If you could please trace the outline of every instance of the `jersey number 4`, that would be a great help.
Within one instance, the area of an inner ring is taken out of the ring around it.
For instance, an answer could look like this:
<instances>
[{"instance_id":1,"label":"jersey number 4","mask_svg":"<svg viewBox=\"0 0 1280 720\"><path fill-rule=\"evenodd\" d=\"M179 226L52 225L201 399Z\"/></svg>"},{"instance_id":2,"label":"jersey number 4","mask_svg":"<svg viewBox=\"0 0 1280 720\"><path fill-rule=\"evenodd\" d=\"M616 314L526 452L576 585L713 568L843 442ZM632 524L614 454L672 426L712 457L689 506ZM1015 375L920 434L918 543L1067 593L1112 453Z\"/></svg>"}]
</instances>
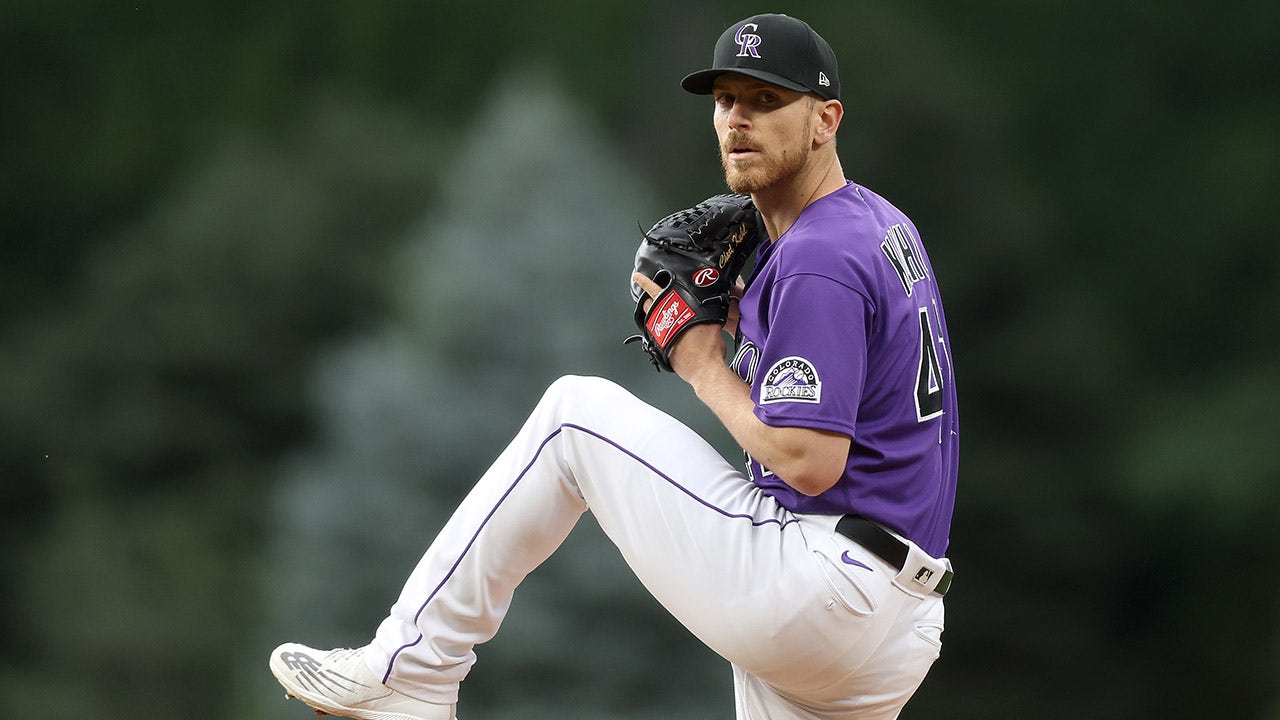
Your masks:
<instances>
[{"instance_id":1,"label":"jersey number 4","mask_svg":"<svg viewBox=\"0 0 1280 720\"><path fill-rule=\"evenodd\" d=\"M918 421L922 422L943 415L943 383L938 351L934 342L935 337L927 308L922 306L919 310L920 336L920 351L919 368L915 394Z\"/></svg>"}]
</instances>

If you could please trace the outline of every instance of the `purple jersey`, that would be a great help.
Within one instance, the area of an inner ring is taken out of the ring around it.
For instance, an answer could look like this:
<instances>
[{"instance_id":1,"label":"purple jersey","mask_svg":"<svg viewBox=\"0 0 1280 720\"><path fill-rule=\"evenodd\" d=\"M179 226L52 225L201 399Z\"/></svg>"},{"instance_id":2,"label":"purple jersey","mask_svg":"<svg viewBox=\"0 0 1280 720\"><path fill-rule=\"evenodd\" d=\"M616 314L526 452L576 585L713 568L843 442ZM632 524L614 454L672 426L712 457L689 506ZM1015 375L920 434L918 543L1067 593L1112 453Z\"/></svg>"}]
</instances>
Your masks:
<instances>
[{"instance_id":1,"label":"purple jersey","mask_svg":"<svg viewBox=\"0 0 1280 720\"><path fill-rule=\"evenodd\" d=\"M794 512L817 514L858 514L898 531L936 558L946 554L957 478L958 418L951 354L939 288L915 227L905 215L876 194L853 183L808 205L788 232L761 248L758 262L742 302L734 369L751 385L756 415L768 425L805 427L839 432L853 438L843 477L831 489L814 498L799 493L751 458L748 463L752 481Z\"/></svg>"}]
</instances>

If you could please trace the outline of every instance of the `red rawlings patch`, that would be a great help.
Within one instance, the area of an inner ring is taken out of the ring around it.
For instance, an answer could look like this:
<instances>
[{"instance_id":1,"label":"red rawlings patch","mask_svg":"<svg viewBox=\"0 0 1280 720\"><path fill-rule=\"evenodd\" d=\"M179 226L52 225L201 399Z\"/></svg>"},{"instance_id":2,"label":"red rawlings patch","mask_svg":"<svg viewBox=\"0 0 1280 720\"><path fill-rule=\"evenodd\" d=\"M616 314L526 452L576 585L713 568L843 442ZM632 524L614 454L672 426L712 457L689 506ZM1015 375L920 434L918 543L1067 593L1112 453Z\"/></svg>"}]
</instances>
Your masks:
<instances>
[{"instance_id":1,"label":"red rawlings patch","mask_svg":"<svg viewBox=\"0 0 1280 720\"><path fill-rule=\"evenodd\" d=\"M711 285L718 281L720 276L719 272L715 267L708 266L700 269L692 275L692 281L695 286L700 287L706 287Z\"/></svg>"},{"instance_id":2,"label":"red rawlings patch","mask_svg":"<svg viewBox=\"0 0 1280 720\"><path fill-rule=\"evenodd\" d=\"M679 294L675 292L671 292L659 299L657 305L652 308L646 320L646 326L650 334L657 345L665 350L670 342L683 327L694 317L695 313Z\"/></svg>"}]
</instances>

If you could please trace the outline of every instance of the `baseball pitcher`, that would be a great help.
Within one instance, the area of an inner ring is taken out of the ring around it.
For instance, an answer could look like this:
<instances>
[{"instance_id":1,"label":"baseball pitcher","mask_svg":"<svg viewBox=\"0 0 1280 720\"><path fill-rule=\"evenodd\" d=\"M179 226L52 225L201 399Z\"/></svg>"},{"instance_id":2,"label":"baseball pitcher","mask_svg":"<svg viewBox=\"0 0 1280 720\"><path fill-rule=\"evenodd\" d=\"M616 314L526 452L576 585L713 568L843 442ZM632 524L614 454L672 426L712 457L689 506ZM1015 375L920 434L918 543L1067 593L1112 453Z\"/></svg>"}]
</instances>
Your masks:
<instances>
[{"instance_id":1,"label":"baseball pitcher","mask_svg":"<svg viewBox=\"0 0 1280 720\"><path fill-rule=\"evenodd\" d=\"M915 224L883 197L847 179L835 147L843 112L837 59L826 41L806 23L783 15L756 15L729 26L714 45L712 66L682 78L684 90L713 99L712 116L729 193L660 219L642 238L630 280L638 345L657 368L682 378L740 444L746 461L729 462L685 425L604 378L564 377L552 384L513 440L480 479L430 545L367 646L325 652L289 642L271 652L270 668L287 692L319 712L371 720L455 719L459 688L475 661L475 647L494 636L522 579L555 551L583 513L590 511L648 591L693 634L732 665L738 720L888 719L897 717L939 655L952 568L946 557L957 475L958 423L951 348L937 279Z\"/></svg>"}]
</instances>

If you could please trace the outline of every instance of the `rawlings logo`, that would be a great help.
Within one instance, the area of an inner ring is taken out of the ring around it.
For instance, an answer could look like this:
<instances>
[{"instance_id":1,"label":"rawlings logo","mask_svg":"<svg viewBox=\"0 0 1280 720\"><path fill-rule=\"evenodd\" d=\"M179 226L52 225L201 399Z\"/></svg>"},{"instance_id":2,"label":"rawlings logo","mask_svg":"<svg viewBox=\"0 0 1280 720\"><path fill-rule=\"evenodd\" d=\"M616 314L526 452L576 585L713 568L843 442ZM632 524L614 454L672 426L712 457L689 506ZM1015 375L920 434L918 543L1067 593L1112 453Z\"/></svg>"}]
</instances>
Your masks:
<instances>
[{"instance_id":1,"label":"rawlings logo","mask_svg":"<svg viewBox=\"0 0 1280 720\"><path fill-rule=\"evenodd\" d=\"M692 281L695 286L700 288L709 286L718 281L720 276L719 271L715 268L707 266L694 273L692 277Z\"/></svg>"},{"instance_id":2,"label":"rawlings logo","mask_svg":"<svg viewBox=\"0 0 1280 720\"><path fill-rule=\"evenodd\" d=\"M648 330L659 347L666 348L678 331L694 317L695 313L683 299L676 293L672 292L664 298L660 299L657 306L651 310L647 324Z\"/></svg>"}]
</instances>

